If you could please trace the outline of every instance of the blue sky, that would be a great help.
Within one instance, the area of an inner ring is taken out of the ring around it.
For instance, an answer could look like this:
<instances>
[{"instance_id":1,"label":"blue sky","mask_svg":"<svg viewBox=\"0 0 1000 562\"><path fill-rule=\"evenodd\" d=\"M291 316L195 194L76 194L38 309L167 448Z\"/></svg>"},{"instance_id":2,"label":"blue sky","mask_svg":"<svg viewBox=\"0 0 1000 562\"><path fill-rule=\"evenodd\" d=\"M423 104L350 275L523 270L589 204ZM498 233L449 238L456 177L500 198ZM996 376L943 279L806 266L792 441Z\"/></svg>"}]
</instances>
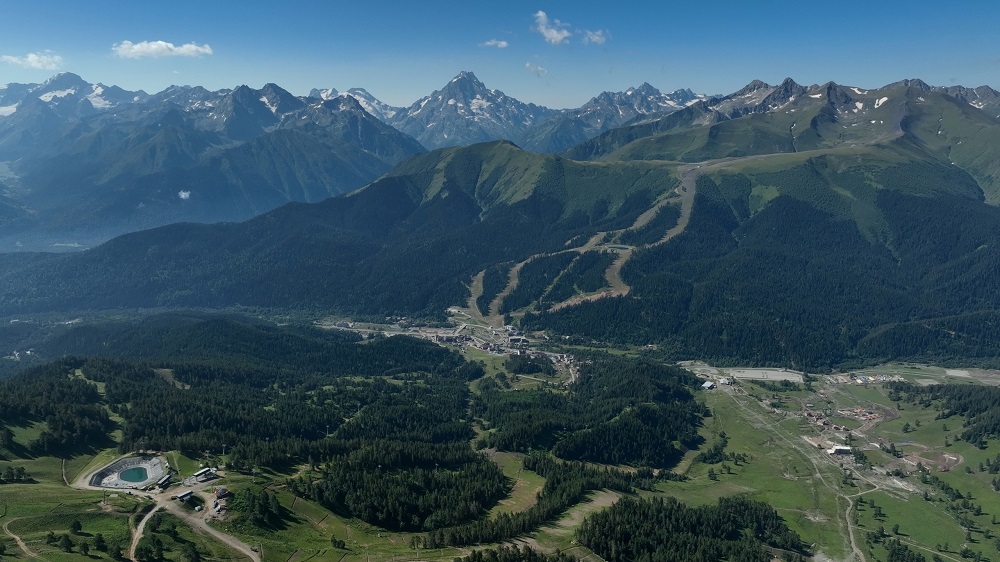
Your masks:
<instances>
[{"instance_id":1,"label":"blue sky","mask_svg":"<svg viewBox=\"0 0 1000 562\"><path fill-rule=\"evenodd\" d=\"M603 90L619 91L646 81L665 91L686 87L702 93L730 93L756 78L775 84L788 76L805 85L830 81L869 88L906 78L920 78L935 85L1000 86L1000 3L977 0L957 4L889 1L859 3L739 1L525 2L517 0L500 2L312 2L289 0L265 2L89 2L51 0L4 2L0 27L0 82L40 82L59 71L75 72L90 81L155 92L171 84L201 85L214 89L274 82L300 96L315 87L363 87L387 103L404 106L442 86L461 70L472 70L487 85L524 101L558 108L579 106Z\"/></svg>"}]
</instances>

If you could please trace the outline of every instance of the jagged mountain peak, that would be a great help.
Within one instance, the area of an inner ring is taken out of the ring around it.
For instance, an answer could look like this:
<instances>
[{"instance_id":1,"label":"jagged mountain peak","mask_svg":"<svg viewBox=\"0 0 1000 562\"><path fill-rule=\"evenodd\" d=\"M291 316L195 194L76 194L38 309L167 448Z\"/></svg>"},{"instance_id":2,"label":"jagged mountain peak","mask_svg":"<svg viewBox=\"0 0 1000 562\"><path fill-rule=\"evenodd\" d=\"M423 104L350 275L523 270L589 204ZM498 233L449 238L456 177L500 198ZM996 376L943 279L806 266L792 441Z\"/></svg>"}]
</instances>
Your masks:
<instances>
[{"instance_id":1,"label":"jagged mountain peak","mask_svg":"<svg viewBox=\"0 0 1000 562\"><path fill-rule=\"evenodd\" d=\"M357 99L349 95L341 95L330 99L324 100L320 105L324 108L337 111L364 111L363 107Z\"/></svg>"},{"instance_id":2,"label":"jagged mountain peak","mask_svg":"<svg viewBox=\"0 0 1000 562\"><path fill-rule=\"evenodd\" d=\"M48 79L40 85L39 90L64 89L71 87L79 87L84 86L89 88L90 84L77 74L69 72L63 72L55 75Z\"/></svg>"},{"instance_id":3,"label":"jagged mountain peak","mask_svg":"<svg viewBox=\"0 0 1000 562\"><path fill-rule=\"evenodd\" d=\"M308 97L313 98L317 98L325 100L330 99L337 97L340 93L337 89L333 88L320 89L314 88L309 91Z\"/></svg>"},{"instance_id":4,"label":"jagged mountain peak","mask_svg":"<svg viewBox=\"0 0 1000 562\"><path fill-rule=\"evenodd\" d=\"M786 78L780 85L776 86L773 90L763 101L763 105L770 107L778 106L793 100L796 97L805 94L808 90L804 87L800 85L790 78Z\"/></svg>"},{"instance_id":5,"label":"jagged mountain peak","mask_svg":"<svg viewBox=\"0 0 1000 562\"><path fill-rule=\"evenodd\" d=\"M366 111L387 124L402 108L392 106L383 102L363 88L352 88L347 91L339 94L342 97L350 97L356 100Z\"/></svg>"},{"instance_id":6,"label":"jagged mountain peak","mask_svg":"<svg viewBox=\"0 0 1000 562\"><path fill-rule=\"evenodd\" d=\"M436 148L501 139L519 139L527 128L554 114L553 110L531 104L526 104L506 95L502 91L488 88L472 73L466 71L459 74L442 88L419 100L407 108L399 111L389 122L402 131L413 136L428 148Z\"/></svg>"},{"instance_id":7,"label":"jagged mountain peak","mask_svg":"<svg viewBox=\"0 0 1000 562\"><path fill-rule=\"evenodd\" d=\"M456 77L451 80L451 83L466 81L476 83L481 83L481 82L472 71L461 71Z\"/></svg>"},{"instance_id":8,"label":"jagged mountain peak","mask_svg":"<svg viewBox=\"0 0 1000 562\"><path fill-rule=\"evenodd\" d=\"M750 95L764 89L773 88L770 85L758 79L755 79L748 84L743 88L732 94L730 97Z\"/></svg>"},{"instance_id":9,"label":"jagged mountain peak","mask_svg":"<svg viewBox=\"0 0 1000 562\"><path fill-rule=\"evenodd\" d=\"M483 97L491 95L504 95L497 90L492 90L488 88L471 72L464 71L453 79L443 88L435 93L441 95L447 95L449 99L454 99L462 101L470 101L478 96Z\"/></svg>"},{"instance_id":10,"label":"jagged mountain peak","mask_svg":"<svg viewBox=\"0 0 1000 562\"><path fill-rule=\"evenodd\" d=\"M264 85L260 91L260 99L274 114L282 114L297 110L305 106L304 102L287 91L273 83L269 83Z\"/></svg>"},{"instance_id":11,"label":"jagged mountain peak","mask_svg":"<svg viewBox=\"0 0 1000 562\"><path fill-rule=\"evenodd\" d=\"M801 87L795 80L790 77L786 77L778 87L786 89L799 88Z\"/></svg>"},{"instance_id":12,"label":"jagged mountain peak","mask_svg":"<svg viewBox=\"0 0 1000 562\"><path fill-rule=\"evenodd\" d=\"M643 82L640 86L628 88L624 93L627 95L634 95L636 94L646 96L657 96L661 94L659 90L651 85L647 82Z\"/></svg>"},{"instance_id":13,"label":"jagged mountain peak","mask_svg":"<svg viewBox=\"0 0 1000 562\"><path fill-rule=\"evenodd\" d=\"M933 88L922 80L920 79L906 79L890 84L885 88L890 88L902 86L903 87L912 87L927 92L932 90Z\"/></svg>"},{"instance_id":14,"label":"jagged mountain peak","mask_svg":"<svg viewBox=\"0 0 1000 562\"><path fill-rule=\"evenodd\" d=\"M245 97L253 97L254 90L247 85L241 84L235 88L229 93L229 97L238 99Z\"/></svg>"},{"instance_id":15,"label":"jagged mountain peak","mask_svg":"<svg viewBox=\"0 0 1000 562\"><path fill-rule=\"evenodd\" d=\"M271 82L268 82L259 90L263 93L284 96L290 97L294 97L293 95L276 84Z\"/></svg>"},{"instance_id":16,"label":"jagged mountain peak","mask_svg":"<svg viewBox=\"0 0 1000 562\"><path fill-rule=\"evenodd\" d=\"M668 95L676 99L683 99L686 101L692 100L699 97L695 92L688 88L684 88L682 89L678 89L674 91L669 93Z\"/></svg>"}]
</instances>

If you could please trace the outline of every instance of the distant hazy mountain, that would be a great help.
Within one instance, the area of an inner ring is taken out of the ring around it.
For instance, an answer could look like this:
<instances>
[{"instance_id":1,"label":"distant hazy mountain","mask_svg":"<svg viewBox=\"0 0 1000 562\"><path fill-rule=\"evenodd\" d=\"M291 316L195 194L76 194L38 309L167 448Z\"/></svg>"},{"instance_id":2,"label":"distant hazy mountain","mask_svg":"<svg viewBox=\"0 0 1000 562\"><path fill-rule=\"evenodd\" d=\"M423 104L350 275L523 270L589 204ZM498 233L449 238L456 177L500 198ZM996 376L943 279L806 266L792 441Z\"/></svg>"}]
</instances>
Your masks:
<instances>
[{"instance_id":1,"label":"distant hazy mountain","mask_svg":"<svg viewBox=\"0 0 1000 562\"><path fill-rule=\"evenodd\" d=\"M637 88L630 88L623 92L605 92L592 99L579 109L563 111L540 123L529 128L524 134L522 146L527 149L542 152L560 152L608 130L622 125L638 117L654 114L664 114L679 110L705 98L687 89L664 94L646 82Z\"/></svg>"},{"instance_id":2,"label":"distant hazy mountain","mask_svg":"<svg viewBox=\"0 0 1000 562\"><path fill-rule=\"evenodd\" d=\"M352 98L328 100L297 97L271 83L258 90L246 86L212 92L199 87L174 86L152 96L87 83L74 74L61 74L41 85L7 85L1 92L4 111L0 112L0 180L6 187L0 218L0 249L62 248L92 245L120 233L180 221L242 220L290 201L313 201L354 190L376 178L397 163L424 150L418 142L376 119Z\"/></svg>"},{"instance_id":3,"label":"distant hazy mountain","mask_svg":"<svg viewBox=\"0 0 1000 562\"><path fill-rule=\"evenodd\" d=\"M309 96L327 100L339 96L355 97L369 113L418 139L426 147L435 148L498 140L510 140L528 150L553 153L562 151L609 129L620 126L639 116L675 111L705 97L684 89L666 95L647 83L623 92L604 92L578 109L556 110L524 103L497 90L489 89L470 72L462 72L443 88L405 108L394 107L382 102L363 89L357 88L341 93L334 89L312 89Z\"/></svg>"},{"instance_id":4,"label":"distant hazy mountain","mask_svg":"<svg viewBox=\"0 0 1000 562\"><path fill-rule=\"evenodd\" d=\"M0 249L72 248L92 245L119 233L179 221L241 220L289 201L312 201L357 189L424 148L506 139L535 152L560 152L574 159L658 159L688 161L842 147L897 136L912 120L892 112L898 87L941 96L956 105L996 119L1000 112L1000 94L991 88L933 87L918 81L905 81L870 91L833 84L802 86L789 79L776 86L757 81L732 94L707 98L682 89L666 95L647 84L618 93L603 92L578 109L554 110L521 102L482 84L472 73L463 72L441 89L405 108L390 107L364 90L314 90L310 96L297 97L274 84L212 91L196 86L173 86L154 95L86 82L74 74L60 74L41 84L8 84L0 88ZM996 196L990 159L970 152L975 139L951 135L954 161L966 159L992 202Z\"/></svg>"},{"instance_id":5,"label":"distant hazy mountain","mask_svg":"<svg viewBox=\"0 0 1000 562\"><path fill-rule=\"evenodd\" d=\"M314 89L310 91L309 97L327 100L335 98L339 96L348 96L356 99L361 106L371 114L384 122L390 122L392 119L402 108L391 106L379 100L363 88L352 88L345 92L339 92L335 89Z\"/></svg>"}]
</instances>

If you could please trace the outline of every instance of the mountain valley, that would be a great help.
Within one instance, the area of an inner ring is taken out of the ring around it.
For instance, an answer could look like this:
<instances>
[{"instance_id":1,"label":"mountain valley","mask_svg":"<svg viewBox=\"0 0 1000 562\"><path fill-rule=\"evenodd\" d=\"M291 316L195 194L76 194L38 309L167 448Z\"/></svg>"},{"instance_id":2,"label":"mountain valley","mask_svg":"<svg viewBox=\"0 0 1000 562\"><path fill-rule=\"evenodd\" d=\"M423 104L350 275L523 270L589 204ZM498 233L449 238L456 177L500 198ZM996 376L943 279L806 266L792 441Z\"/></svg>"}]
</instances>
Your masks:
<instances>
[{"instance_id":1,"label":"mountain valley","mask_svg":"<svg viewBox=\"0 0 1000 562\"><path fill-rule=\"evenodd\" d=\"M180 85L155 94L131 92L62 74L44 83L0 88L0 415L0 558L47 559L435 560L565 562L583 560L871 561L997 559L1000 328L1000 96L992 88L936 87L914 79L875 88L754 81L731 95L665 94L647 84L597 95L581 108L556 110L521 102L464 73L407 107L390 107L363 89L317 89L298 97L273 84L216 91ZM130 485L116 465L168 465L166 482Z\"/></svg>"}]
</instances>

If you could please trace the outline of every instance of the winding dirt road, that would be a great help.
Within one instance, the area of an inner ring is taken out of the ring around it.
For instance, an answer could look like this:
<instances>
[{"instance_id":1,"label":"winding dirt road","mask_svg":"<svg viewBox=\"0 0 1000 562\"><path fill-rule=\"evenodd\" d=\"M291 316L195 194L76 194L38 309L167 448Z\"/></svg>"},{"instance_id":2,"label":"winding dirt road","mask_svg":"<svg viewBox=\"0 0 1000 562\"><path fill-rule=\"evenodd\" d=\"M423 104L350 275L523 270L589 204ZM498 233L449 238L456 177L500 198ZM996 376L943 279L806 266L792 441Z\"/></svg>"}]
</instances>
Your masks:
<instances>
[{"instance_id":1,"label":"winding dirt road","mask_svg":"<svg viewBox=\"0 0 1000 562\"><path fill-rule=\"evenodd\" d=\"M16 544L27 557L39 559L45 560L36 553L29 549L26 543L17 535L10 531L9 526L13 522L21 519L25 519L25 517L21 517L7 520L3 526L3 530L6 535L14 539Z\"/></svg>"},{"instance_id":2,"label":"winding dirt road","mask_svg":"<svg viewBox=\"0 0 1000 562\"><path fill-rule=\"evenodd\" d=\"M149 520L163 505L158 504L143 517L134 530L128 553L130 559L135 560L137 547L143 536L146 524Z\"/></svg>"}]
</instances>

